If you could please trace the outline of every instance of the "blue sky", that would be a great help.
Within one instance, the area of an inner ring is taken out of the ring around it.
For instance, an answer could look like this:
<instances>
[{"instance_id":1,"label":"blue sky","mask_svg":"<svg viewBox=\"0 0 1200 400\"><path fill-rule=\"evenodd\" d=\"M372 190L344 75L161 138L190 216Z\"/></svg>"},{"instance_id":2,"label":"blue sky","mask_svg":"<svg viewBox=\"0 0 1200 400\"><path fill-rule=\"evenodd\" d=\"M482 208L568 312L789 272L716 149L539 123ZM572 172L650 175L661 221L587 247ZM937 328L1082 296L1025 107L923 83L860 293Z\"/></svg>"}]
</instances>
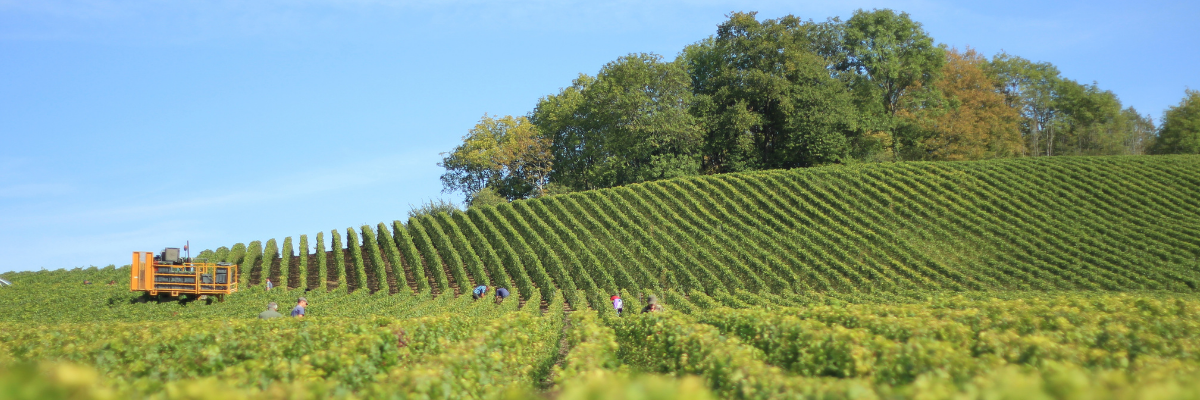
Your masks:
<instances>
[{"instance_id":1,"label":"blue sky","mask_svg":"<svg viewBox=\"0 0 1200 400\"><path fill-rule=\"evenodd\" d=\"M484 113L525 115L541 96L556 92L580 73L594 74L604 63L631 52L651 52L673 57L686 45L710 35L730 11L758 11L762 19L792 14L805 18L849 17L856 8L890 8L910 13L938 42L961 48L968 45L988 55L1001 51L1057 65L1066 77L1114 91L1124 103L1156 118L1183 97L1185 87L1200 88L1200 32L1193 26L1200 17L1199 2L887 1L619 1L442 1L304 0L210 1L0 0L0 272L128 263L131 251L154 251L190 240L196 250L403 219L411 205L436 196L461 201L461 195L440 193L438 153L450 150Z\"/></svg>"}]
</instances>

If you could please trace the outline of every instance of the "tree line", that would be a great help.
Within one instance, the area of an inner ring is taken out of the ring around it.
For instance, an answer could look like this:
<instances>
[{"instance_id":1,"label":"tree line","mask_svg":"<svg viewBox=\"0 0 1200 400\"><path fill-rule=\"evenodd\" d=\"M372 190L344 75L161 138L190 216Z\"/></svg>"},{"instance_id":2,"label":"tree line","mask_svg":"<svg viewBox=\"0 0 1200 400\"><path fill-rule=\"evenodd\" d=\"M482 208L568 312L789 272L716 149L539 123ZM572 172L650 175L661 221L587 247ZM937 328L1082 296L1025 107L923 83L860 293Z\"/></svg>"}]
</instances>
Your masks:
<instances>
[{"instance_id":1,"label":"tree line","mask_svg":"<svg viewBox=\"0 0 1200 400\"><path fill-rule=\"evenodd\" d=\"M907 13L878 9L857 11L846 22L834 17L820 23L791 16L760 21L754 12L731 14L714 35L686 47L671 61L658 54L634 53L605 64L595 76L582 74L560 92L543 97L526 116L485 116L439 164L447 170L441 178L446 192L463 192L469 204L486 204L575 190L588 190L680 176L864 162L919 160L971 160L1007 157L1181 153L1200 153L1200 92L1188 90L1183 101L1165 112L1159 127L1132 107L1124 107L1113 92L1064 77L1052 63L1036 62L1002 52L989 59L970 48L958 49L939 44Z\"/></svg>"}]
</instances>

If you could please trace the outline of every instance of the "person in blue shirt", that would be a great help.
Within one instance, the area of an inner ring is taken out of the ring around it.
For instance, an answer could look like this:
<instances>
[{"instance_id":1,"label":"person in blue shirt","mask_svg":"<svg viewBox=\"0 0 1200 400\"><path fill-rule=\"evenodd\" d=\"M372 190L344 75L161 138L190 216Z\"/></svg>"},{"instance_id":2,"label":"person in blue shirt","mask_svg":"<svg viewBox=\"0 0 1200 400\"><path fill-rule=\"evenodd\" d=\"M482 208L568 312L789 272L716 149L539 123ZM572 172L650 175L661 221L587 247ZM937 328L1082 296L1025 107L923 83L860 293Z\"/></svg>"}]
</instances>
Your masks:
<instances>
[{"instance_id":1,"label":"person in blue shirt","mask_svg":"<svg viewBox=\"0 0 1200 400\"><path fill-rule=\"evenodd\" d=\"M487 291L487 286L483 285L481 285L473 289L473 298L475 299L479 299L483 297L483 296Z\"/></svg>"},{"instance_id":2,"label":"person in blue shirt","mask_svg":"<svg viewBox=\"0 0 1200 400\"><path fill-rule=\"evenodd\" d=\"M510 295L509 291L505 288L498 288L497 290L496 288L496 293L495 297L496 299L496 303L499 304L500 303Z\"/></svg>"},{"instance_id":3,"label":"person in blue shirt","mask_svg":"<svg viewBox=\"0 0 1200 400\"><path fill-rule=\"evenodd\" d=\"M305 297L299 297L297 306L291 311L291 316L297 318L303 318L305 314L306 308L308 304Z\"/></svg>"}]
</instances>

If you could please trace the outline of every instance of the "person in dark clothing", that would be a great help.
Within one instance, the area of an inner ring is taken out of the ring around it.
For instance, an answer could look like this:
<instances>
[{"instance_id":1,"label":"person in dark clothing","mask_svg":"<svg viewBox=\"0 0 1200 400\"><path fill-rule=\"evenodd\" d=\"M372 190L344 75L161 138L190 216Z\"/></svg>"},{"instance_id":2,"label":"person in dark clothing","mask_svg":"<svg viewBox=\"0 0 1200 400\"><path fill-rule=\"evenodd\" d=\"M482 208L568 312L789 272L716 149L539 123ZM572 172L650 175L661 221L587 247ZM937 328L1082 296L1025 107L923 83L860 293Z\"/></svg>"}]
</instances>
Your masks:
<instances>
[{"instance_id":1,"label":"person in dark clothing","mask_svg":"<svg viewBox=\"0 0 1200 400\"><path fill-rule=\"evenodd\" d=\"M658 303L656 296L653 295L649 296L648 304L643 308L642 313L663 312L664 308Z\"/></svg>"},{"instance_id":2,"label":"person in dark clothing","mask_svg":"<svg viewBox=\"0 0 1200 400\"><path fill-rule=\"evenodd\" d=\"M276 302L269 302L267 310L259 314L257 318L264 319L269 319L281 317L283 316L277 312L278 306Z\"/></svg>"},{"instance_id":3,"label":"person in dark clothing","mask_svg":"<svg viewBox=\"0 0 1200 400\"><path fill-rule=\"evenodd\" d=\"M495 298L497 303L500 303L510 295L509 291L505 288L498 288L497 290L496 288L496 293Z\"/></svg>"}]
</instances>

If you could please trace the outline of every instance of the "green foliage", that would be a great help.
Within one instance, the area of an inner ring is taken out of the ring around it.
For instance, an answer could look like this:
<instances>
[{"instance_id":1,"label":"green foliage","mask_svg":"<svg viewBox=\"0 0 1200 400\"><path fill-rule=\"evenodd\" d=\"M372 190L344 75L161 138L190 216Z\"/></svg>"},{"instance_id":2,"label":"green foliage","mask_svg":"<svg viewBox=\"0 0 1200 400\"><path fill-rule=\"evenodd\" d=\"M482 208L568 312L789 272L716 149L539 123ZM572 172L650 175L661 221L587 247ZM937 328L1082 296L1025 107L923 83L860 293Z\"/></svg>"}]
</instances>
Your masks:
<instances>
[{"instance_id":1,"label":"green foliage","mask_svg":"<svg viewBox=\"0 0 1200 400\"><path fill-rule=\"evenodd\" d=\"M358 235L353 228L346 228L348 243L347 249L351 257L348 261L352 262L352 271L347 278L349 285L347 289L351 291L363 289L368 289L367 279L367 275L364 256Z\"/></svg>"},{"instance_id":2,"label":"green foliage","mask_svg":"<svg viewBox=\"0 0 1200 400\"><path fill-rule=\"evenodd\" d=\"M715 399L711 392L705 387L702 381L693 377L687 377L676 379L653 375L641 375L634 378L612 378L605 376L599 376L568 385L564 389L559 395L559 399L566 400L581 399L632 400L646 400L693 399L700 400Z\"/></svg>"},{"instance_id":3,"label":"green foliage","mask_svg":"<svg viewBox=\"0 0 1200 400\"><path fill-rule=\"evenodd\" d=\"M249 288L252 284L250 277L253 269L261 267L263 255L263 248L260 241L252 241L247 248L243 260L243 264L240 265L239 270L240 277L239 279L240 285L244 288Z\"/></svg>"},{"instance_id":4,"label":"green foliage","mask_svg":"<svg viewBox=\"0 0 1200 400\"><path fill-rule=\"evenodd\" d=\"M450 237L442 229L436 219L431 216L424 216L420 218L420 226L424 228L424 232L429 236L430 244L437 251L445 269L449 272L448 277L452 277L460 292L464 293L468 290L475 287L467 275L464 265L463 257L460 257L461 248L456 248Z\"/></svg>"},{"instance_id":5,"label":"green foliage","mask_svg":"<svg viewBox=\"0 0 1200 400\"><path fill-rule=\"evenodd\" d=\"M423 216L432 216L441 213L452 213L461 211L456 203L442 199L430 199L428 202L415 206L410 205L410 209L408 213L409 218L417 218Z\"/></svg>"},{"instance_id":6,"label":"green foliage","mask_svg":"<svg viewBox=\"0 0 1200 400\"><path fill-rule=\"evenodd\" d=\"M1178 105L1170 107L1164 114L1162 118L1162 125L1153 149L1154 154L1200 154L1200 90L1187 90L1184 98Z\"/></svg>"},{"instance_id":7,"label":"green foliage","mask_svg":"<svg viewBox=\"0 0 1200 400\"><path fill-rule=\"evenodd\" d=\"M595 78L582 76L560 94L544 97L532 113L531 121L551 140L554 166L551 178L556 183L583 190L697 174L700 166L701 129L689 111L693 99L689 76L681 63L663 61L661 56L653 54L629 54L605 65Z\"/></svg>"},{"instance_id":8,"label":"green foliage","mask_svg":"<svg viewBox=\"0 0 1200 400\"><path fill-rule=\"evenodd\" d=\"M485 114L477 125L463 138L463 142L437 164L448 171L440 177L447 192L462 191L470 204L480 191L490 188L495 194L510 200L537 196L542 194L544 186L547 182L553 165L549 139L543 136L527 118L507 116L497 119Z\"/></svg>"},{"instance_id":9,"label":"green foliage","mask_svg":"<svg viewBox=\"0 0 1200 400\"><path fill-rule=\"evenodd\" d=\"M206 250L201 251L198 255L194 257L194 262L216 262L216 253L212 250Z\"/></svg>"},{"instance_id":10,"label":"green foliage","mask_svg":"<svg viewBox=\"0 0 1200 400\"><path fill-rule=\"evenodd\" d=\"M1170 127L1157 132L1150 117L1122 104L1113 92L1065 78L1051 62L1035 62L1002 52L988 60L967 47L962 54L937 41L907 13L889 9L857 10L846 22L834 17L820 23L790 15L760 21L755 12L732 12L713 35L685 47L673 61L647 53L628 54L602 66L595 76L580 74L570 85L540 99L526 117L484 117L442 161L444 191L462 191L471 207L492 206L508 201L556 194L555 188L589 190L704 174L891 161L958 161L1008 157L1071 155L1132 155L1200 152L1194 125L1187 99L1163 121L1177 121ZM429 214L448 210L425 206Z\"/></svg>"},{"instance_id":11,"label":"green foliage","mask_svg":"<svg viewBox=\"0 0 1200 400\"><path fill-rule=\"evenodd\" d=\"M328 284L328 259L323 236L323 232L318 232L316 237L315 252L317 256L317 282L316 289L323 291L328 289L329 285Z\"/></svg>"},{"instance_id":12,"label":"green foliage","mask_svg":"<svg viewBox=\"0 0 1200 400\"><path fill-rule=\"evenodd\" d=\"M333 264L328 266L336 277L337 288L340 290L348 290L348 281L346 267L345 250L342 244L340 233L336 229L331 231L331 251L333 258Z\"/></svg>"},{"instance_id":13,"label":"green foliage","mask_svg":"<svg viewBox=\"0 0 1200 400\"><path fill-rule=\"evenodd\" d=\"M264 248L262 256L259 262L260 266L257 268L258 274L258 280L249 282L253 284L265 284L266 280L270 278L276 288L280 286L278 277L273 269L274 262L279 259L280 254L276 240L273 238L268 240Z\"/></svg>"},{"instance_id":14,"label":"green foliage","mask_svg":"<svg viewBox=\"0 0 1200 400\"><path fill-rule=\"evenodd\" d=\"M230 254L231 252L229 248L224 246L221 246L214 251L213 262L230 262Z\"/></svg>"},{"instance_id":15,"label":"green foliage","mask_svg":"<svg viewBox=\"0 0 1200 400\"><path fill-rule=\"evenodd\" d=\"M415 249L419 250L421 258L424 262L423 266L419 264L413 266L414 270L419 268L424 269L423 276L429 276L435 285L437 293L446 293L451 290L450 282L447 276L446 269L447 268L437 250L434 246L431 239L422 223L423 218L419 217L411 217L407 223L408 233L415 245ZM469 290L470 288L459 287L460 290Z\"/></svg>"},{"instance_id":16,"label":"green foliage","mask_svg":"<svg viewBox=\"0 0 1200 400\"><path fill-rule=\"evenodd\" d=\"M484 187L470 196L468 203L468 207L483 207L509 203L508 199L498 193L497 190L491 187Z\"/></svg>"},{"instance_id":17,"label":"green foliage","mask_svg":"<svg viewBox=\"0 0 1200 400\"><path fill-rule=\"evenodd\" d=\"M848 155L850 138L856 134L858 118L846 85L831 77L824 59L812 50L817 44L806 38L819 27L790 16L774 20L757 21L754 13L733 13L729 20L720 25L716 36L684 49L683 59L689 70L697 97L693 111L703 121L706 137L704 142L705 172L725 172L761 169L804 167L835 162Z\"/></svg>"},{"instance_id":18,"label":"green foliage","mask_svg":"<svg viewBox=\"0 0 1200 400\"><path fill-rule=\"evenodd\" d=\"M307 235L302 234L299 238L299 257L297 266L298 270L296 275L298 280L291 285L301 289L309 289L313 287L309 281L309 262L310 248L308 244L308 240Z\"/></svg>"},{"instance_id":19,"label":"green foliage","mask_svg":"<svg viewBox=\"0 0 1200 400\"><path fill-rule=\"evenodd\" d=\"M368 225L363 225L360 229L362 233L363 243L362 248L364 261L370 263L370 269L364 269L366 273L367 283L366 287L373 293L380 291L391 292L387 280L387 267L384 260L385 255L379 245L380 241L376 238L375 233Z\"/></svg>"},{"instance_id":20,"label":"green foliage","mask_svg":"<svg viewBox=\"0 0 1200 400\"><path fill-rule=\"evenodd\" d=\"M291 237L285 237L281 253L281 259L278 285L281 287L293 287L297 285L295 283L291 278L292 265L291 264L295 255Z\"/></svg>"},{"instance_id":21,"label":"green foliage","mask_svg":"<svg viewBox=\"0 0 1200 400\"><path fill-rule=\"evenodd\" d=\"M909 92L926 87L940 77L942 66L945 62L944 50L938 47L919 22L913 21L907 13L886 9L878 9L867 11L859 9L844 25L844 50L846 54L845 68L858 74L859 79L856 84L866 85L865 93L870 93L888 115L894 115L899 110L901 98Z\"/></svg>"},{"instance_id":22,"label":"green foliage","mask_svg":"<svg viewBox=\"0 0 1200 400\"><path fill-rule=\"evenodd\" d=\"M430 283L424 272L424 267L419 252L406 227L399 220L393 221L394 240L396 241L398 249L404 257L404 265L406 265L414 279L419 292L430 291Z\"/></svg>"},{"instance_id":23,"label":"green foliage","mask_svg":"<svg viewBox=\"0 0 1200 400\"><path fill-rule=\"evenodd\" d=\"M348 230L347 250L334 230L332 262L322 255L308 273L326 278L322 263L337 264L339 290L243 289L224 300L157 300L129 292L130 269L113 267L0 274L15 285L0 288L0 391L12 379L30 379L30 393L47 396L90 396L171 398L181 392L269 398L486 398L556 393L565 396L626 396L630 389L726 398L1020 398L1193 397L1198 392L1200 289L1200 217L1194 214L1200 155L1125 157L1067 157L969 162L867 164L682 178L521 201L394 223ZM256 320L268 301L289 307L302 295L310 302L305 319ZM514 297L502 303L466 296L470 284L514 285ZM262 269L280 252L273 240L247 248L246 265ZM82 386L62 382L53 368L80 368ZM652 293L666 309L664 313L639 314ZM383 292L388 267L406 282ZM620 293L626 312L618 318L607 298ZM323 233L315 246L324 253Z\"/></svg>"},{"instance_id":24,"label":"green foliage","mask_svg":"<svg viewBox=\"0 0 1200 400\"><path fill-rule=\"evenodd\" d=\"M390 231L385 224L381 222L377 225L378 241L378 246L382 249L391 268L390 272L396 281L397 287L391 288L392 292L411 293L413 288L409 286L409 281L405 273L404 264L404 260Z\"/></svg>"},{"instance_id":25,"label":"green foliage","mask_svg":"<svg viewBox=\"0 0 1200 400\"><path fill-rule=\"evenodd\" d=\"M245 244L237 243L230 248L230 252L225 261L235 264L242 264L247 250Z\"/></svg>"}]
</instances>

